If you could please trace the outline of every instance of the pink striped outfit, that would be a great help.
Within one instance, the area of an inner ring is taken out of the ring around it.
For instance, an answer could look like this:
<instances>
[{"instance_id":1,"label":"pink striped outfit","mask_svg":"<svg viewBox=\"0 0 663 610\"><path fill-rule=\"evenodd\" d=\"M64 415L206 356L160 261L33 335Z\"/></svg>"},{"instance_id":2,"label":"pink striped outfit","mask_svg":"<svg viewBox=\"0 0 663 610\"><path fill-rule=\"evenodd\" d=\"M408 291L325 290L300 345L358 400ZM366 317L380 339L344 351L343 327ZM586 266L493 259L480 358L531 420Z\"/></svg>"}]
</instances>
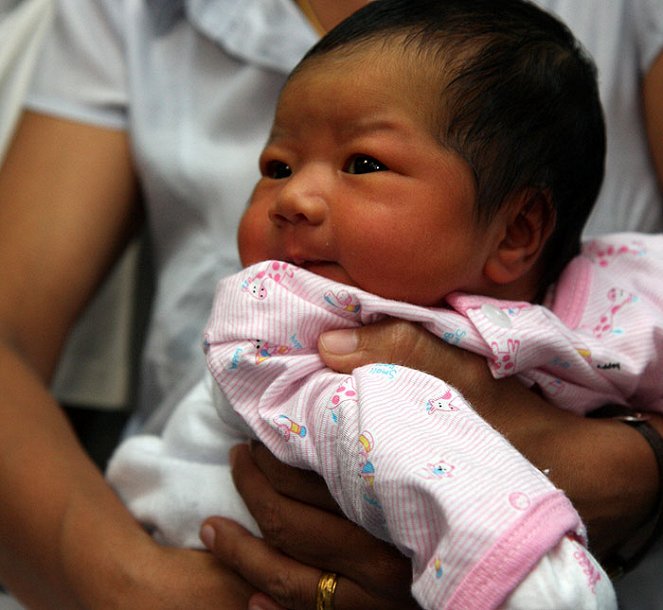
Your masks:
<instances>
[{"instance_id":1,"label":"pink striped outfit","mask_svg":"<svg viewBox=\"0 0 663 610\"><path fill-rule=\"evenodd\" d=\"M390 540L413 561L413 595L424 608L616 608L609 579L585 548L584 526L565 496L473 411L456 389L427 374L391 364L373 364L342 376L323 367L315 346L322 330L359 326L387 316L416 321L447 341L486 356L495 377L517 374L562 407L581 413L610 402L659 411L663 407L660 347L663 337L663 238L625 233L586 243L582 255L570 264L542 306L457 294L448 297L450 309L430 309L387 300L325 279L284 263L268 261L221 281L204 338L209 367L216 382L212 390L219 417L215 415L209 400L197 399L177 410L162 439L134 437L121 446L109 469L109 478L138 517L160 531L163 540L181 542L165 530L186 524L195 534L203 517L219 512L218 504L187 500L174 504L178 484L208 487L218 447L203 439L238 429L258 437L284 462L320 472L345 514L377 536ZM574 590L568 607L556 601L533 606L530 591L550 591L568 586ZM184 508L176 518L171 515L176 505Z\"/></svg>"}]
</instances>

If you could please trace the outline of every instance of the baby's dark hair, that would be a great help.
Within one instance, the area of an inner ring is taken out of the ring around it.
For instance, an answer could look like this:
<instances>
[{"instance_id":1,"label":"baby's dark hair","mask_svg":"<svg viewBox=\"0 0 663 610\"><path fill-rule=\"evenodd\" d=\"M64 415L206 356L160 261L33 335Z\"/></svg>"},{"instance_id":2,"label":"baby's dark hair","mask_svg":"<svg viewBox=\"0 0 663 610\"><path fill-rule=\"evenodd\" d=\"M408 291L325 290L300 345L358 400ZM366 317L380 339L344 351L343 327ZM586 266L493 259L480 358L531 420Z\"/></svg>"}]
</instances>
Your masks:
<instances>
[{"instance_id":1,"label":"baby's dark hair","mask_svg":"<svg viewBox=\"0 0 663 610\"><path fill-rule=\"evenodd\" d=\"M511 195L526 191L544 194L552 200L557 222L543 253L541 288L554 281L563 267L579 250L581 232L599 191L604 172L605 130L593 63L565 25L526 0L378 0L368 4L327 34L303 59L295 73L309 62L333 52L353 52L363 44L383 43L386 52L399 47L406 57L412 57L431 83L440 83L439 139L442 145L459 153L473 169L477 190L477 213L480 220L489 221ZM365 78L370 79L370 63Z\"/></svg>"}]
</instances>

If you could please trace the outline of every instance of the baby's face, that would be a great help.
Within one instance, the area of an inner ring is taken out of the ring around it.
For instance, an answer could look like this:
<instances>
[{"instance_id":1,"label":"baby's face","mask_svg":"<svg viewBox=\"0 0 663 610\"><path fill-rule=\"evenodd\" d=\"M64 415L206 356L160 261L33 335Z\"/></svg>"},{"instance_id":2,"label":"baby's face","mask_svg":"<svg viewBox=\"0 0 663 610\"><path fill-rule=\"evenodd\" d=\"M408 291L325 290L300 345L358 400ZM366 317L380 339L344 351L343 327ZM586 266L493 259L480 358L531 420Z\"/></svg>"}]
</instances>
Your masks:
<instances>
[{"instance_id":1,"label":"baby's face","mask_svg":"<svg viewBox=\"0 0 663 610\"><path fill-rule=\"evenodd\" d=\"M483 263L488 246L485 229L475 218L475 185L469 167L456 153L444 149L436 139L426 98L433 98L430 87L406 68L408 64L381 49L381 53L353 52L349 56L312 62L286 85L278 105L272 133L260 159L261 177L239 227L239 246L243 264L248 265L270 258L290 262L333 280L358 287L381 296L422 305L439 305L447 294L455 290L480 291L483 284ZM370 79L366 77L368 62L379 62L379 70L372 63Z\"/></svg>"}]
</instances>

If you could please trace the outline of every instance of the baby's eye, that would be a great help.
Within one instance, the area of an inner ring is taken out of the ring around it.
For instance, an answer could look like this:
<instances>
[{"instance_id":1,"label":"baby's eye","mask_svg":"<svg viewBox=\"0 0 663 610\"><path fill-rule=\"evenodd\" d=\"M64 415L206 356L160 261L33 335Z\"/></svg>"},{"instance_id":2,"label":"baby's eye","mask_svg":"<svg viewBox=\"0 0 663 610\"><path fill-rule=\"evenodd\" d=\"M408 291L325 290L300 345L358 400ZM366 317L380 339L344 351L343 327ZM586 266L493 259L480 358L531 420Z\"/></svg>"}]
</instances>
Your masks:
<instances>
[{"instance_id":1,"label":"baby's eye","mask_svg":"<svg viewBox=\"0 0 663 610\"><path fill-rule=\"evenodd\" d=\"M387 171L389 168L381 162L373 157L366 155L355 155L349 159L344 168L344 171L351 174L363 174L382 171Z\"/></svg>"},{"instance_id":2,"label":"baby's eye","mask_svg":"<svg viewBox=\"0 0 663 610\"><path fill-rule=\"evenodd\" d=\"M292 171L289 165L281 161L277 160L273 160L266 163L265 168L263 174L266 177L273 179L282 179L291 176Z\"/></svg>"}]
</instances>

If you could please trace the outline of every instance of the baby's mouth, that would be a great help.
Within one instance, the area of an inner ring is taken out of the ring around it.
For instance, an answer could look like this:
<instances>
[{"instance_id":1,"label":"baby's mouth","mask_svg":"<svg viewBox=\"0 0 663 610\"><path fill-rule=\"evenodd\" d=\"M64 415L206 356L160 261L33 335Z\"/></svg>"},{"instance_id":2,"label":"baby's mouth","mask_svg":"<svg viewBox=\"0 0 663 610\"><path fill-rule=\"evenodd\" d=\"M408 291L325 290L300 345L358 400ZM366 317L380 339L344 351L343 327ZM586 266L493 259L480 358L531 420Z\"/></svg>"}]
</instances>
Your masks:
<instances>
[{"instance_id":1,"label":"baby's mouth","mask_svg":"<svg viewBox=\"0 0 663 610\"><path fill-rule=\"evenodd\" d=\"M326 265L333 264L332 262L320 259L312 259L294 256L294 257L287 257L284 261L289 263L302 268L307 269L313 266L322 266Z\"/></svg>"},{"instance_id":2,"label":"baby's mouth","mask_svg":"<svg viewBox=\"0 0 663 610\"><path fill-rule=\"evenodd\" d=\"M294 265L311 273L328 279L335 282L350 285L356 285L344 269L338 262L334 261L318 259L308 259L294 258L287 261Z\"/></svg>"}]
</instances>

